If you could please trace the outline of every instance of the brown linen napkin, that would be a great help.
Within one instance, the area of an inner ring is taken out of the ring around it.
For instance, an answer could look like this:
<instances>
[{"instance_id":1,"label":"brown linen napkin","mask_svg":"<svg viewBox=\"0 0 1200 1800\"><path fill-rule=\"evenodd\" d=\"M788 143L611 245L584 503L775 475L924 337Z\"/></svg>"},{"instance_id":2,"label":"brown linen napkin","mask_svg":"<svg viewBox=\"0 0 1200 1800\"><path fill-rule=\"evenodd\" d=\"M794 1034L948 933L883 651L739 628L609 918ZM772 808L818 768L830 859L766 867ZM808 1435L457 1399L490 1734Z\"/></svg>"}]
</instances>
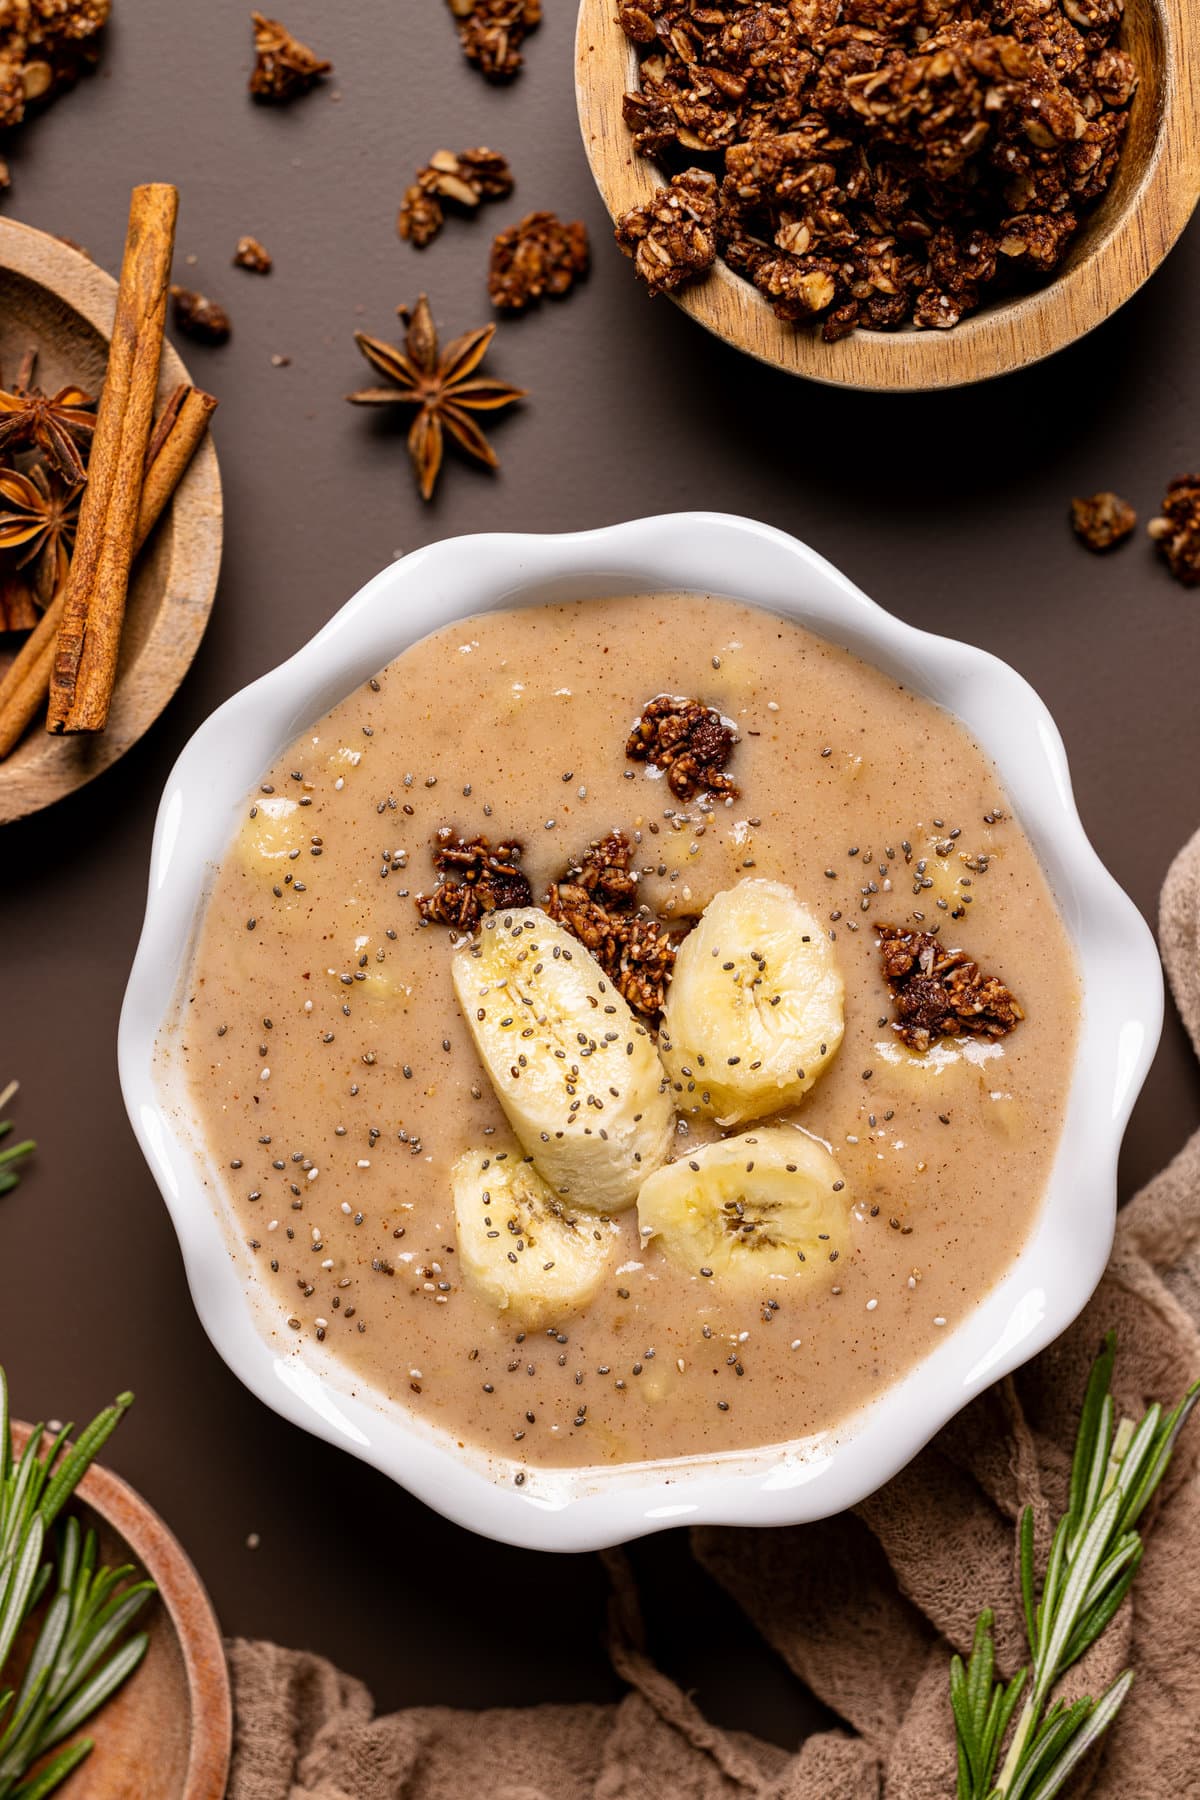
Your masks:
<instances>
[{"instance_id":1,"label":"brown linen napkin","mask_svg":"<svg viewBox=\"0 0 1200 1800\"><path fill-rule=\"evenodd\" d=\"M1063 1504L1078 1411L1090 1362L1107 1327L1120 1334L1114 1397L1124 1410L1138 1414L1154 1398L1174 1400L1200 1372L1200 1139L1199 1132L1121 1214L1110 1268L1083 1318L1028 1367L979 1398L888 1486L852 1513L812 1526L771 1531L703 1529L692 1534L698 1560L729 1590L796 1673L845 1723L845 1729L815 1734L794 1754L708 1724L693 1703L646 1655L636 1599L623 1557L612 1555L612 1660L631 1690L617 1706L542 1706L484 1714L485 1730L462 1730L465 1715L448 1708L414 1708L377 1719L368 1690L318 1657L242 1640L229 1643L237 1723L230 1800L514 1800L948 1800L956 1787L948 1682L949 1649L967 1649L982 1600L996 1608L999 1659L1006 1674L1021 1659L1022 1637L1013 1525L1023 1505L1034 1505L1043 1557L1052 1520ZM1185 1433L1149 1523L1147 1551L1135 1588L1108 1632L1068 1677L1068 1690L1096 1692L1131 1662L1138 1670L1133 1696L1072 1795L1107 1800L1200 1796L1200 1661L1192 1653L1200 1588L1200 1432ZM1163 889L1159 940L1176 1002L1200 1057L1200 833L1177 858Z\"/></svg>"}]
</instances>

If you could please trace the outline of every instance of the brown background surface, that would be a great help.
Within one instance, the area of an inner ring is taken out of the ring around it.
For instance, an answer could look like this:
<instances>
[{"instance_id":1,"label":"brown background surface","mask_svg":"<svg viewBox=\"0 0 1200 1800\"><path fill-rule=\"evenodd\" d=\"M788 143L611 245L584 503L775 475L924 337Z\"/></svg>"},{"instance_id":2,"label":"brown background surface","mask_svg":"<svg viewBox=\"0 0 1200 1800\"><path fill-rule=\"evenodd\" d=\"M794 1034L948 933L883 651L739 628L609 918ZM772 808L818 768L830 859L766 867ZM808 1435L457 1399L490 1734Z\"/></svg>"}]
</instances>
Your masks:
<instances>
[{"instance_id":1,"label":"brown background surface","mask_svg":"<svg viewBox=\"0 0 1200 1800\"><path fill-rule=\"evenodd\" d=\"M382 1705L446 1700L475 1705L613 1695L602 1643L604 1580L595 1559L555 1559L493 1546L448 1525L369 1469L286 1425L244 1392L203 1337L192 1311L168 1219L127 1126L115 1074L115 1024L140 922L154 809L167 768L190 732L220 700L298 647L379 566L435 537L483 529L557 530L690 506L748 513L798 534L904 619L980 643L1016 665L1041 691L1064 731L1084 820L1100 853L1150 918L1170 856L1198 821L1200 598L1173 585L1141 536L1105 561L1077 547L1064 521L1070 495L1113 485L1149 517L1169 476L1200 462L1200 379L1195 324L1200 237L1194 229L1145 291L1085 344L1006 382L950 395L888 399L801 385L740 359L635 287L589 181L573 113L571 0L553 0L516 86L492 91L464 64L441 0L287 0L287 22L337 63L334 82L286 112L254 108L245 93L251 36L241 0L120 0L101 72L29 129L12 155L11 215L75 239L115 270L131 184L169 178L182 187L178 277L228 303L235 339L218 352L182 347L196 379L222 397L216 430L228 501L224 575L208 636L178 698L140 746L91 788L0 835L0 1080L21 1076L20 1123L42 1141L36 1170L0 1207L0 1349L21 1414L81 1416L128 1384L139 1396L110 1457L177 1529L208 1584L226 1630L319 1649L371 1683ZM491 372L532 390L527 407L497 421L498 479L452 458L432 507L415 497L401 433L342 403L367 377L351 332L394 333L394 306L426 287L447 336L488 317L484 275L491 230L542 205L585 218L594 235L595 274L570 300L500 329ZM799 1690L668 1534L639 1548L655 1648L715 1716L794 1743L811 1712ZM402 188L432 149L479 143L511 157L519 189L477 223L455 221L423 256L396 241L393 221ZM1132 1193L1200 1120L1195 1073L1173 1014L1122 1158L1122 1193ZM237 237L258 234L277 259L265 281L228 266Z\"/></svg>"}]
</instances>

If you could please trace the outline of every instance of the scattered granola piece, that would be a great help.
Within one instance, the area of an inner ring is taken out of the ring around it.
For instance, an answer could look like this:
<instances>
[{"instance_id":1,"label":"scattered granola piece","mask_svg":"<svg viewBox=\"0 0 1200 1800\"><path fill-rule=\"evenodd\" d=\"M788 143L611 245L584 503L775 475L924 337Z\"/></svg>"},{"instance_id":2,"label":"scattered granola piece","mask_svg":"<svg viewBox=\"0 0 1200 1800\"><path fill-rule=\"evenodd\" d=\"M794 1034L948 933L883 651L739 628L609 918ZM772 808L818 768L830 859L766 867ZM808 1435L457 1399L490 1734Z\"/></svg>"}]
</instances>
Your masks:
<instances>
[{"instance_id":1,"label":"scattered granola piece","mask_svg":"<svg viewBox=\"0 0 1200 1800\"><path fill-rule=\"evenodd\" d=\"M673 176L648 205L626 211L617 221L615 237L622 250L634 260L635 271L653 294L670 291L708 271L716 258L717 181L710 171L693 168Z\"/></svg>"},{"instance_id":2,"label":"scattered granola piece","mask_svg":"<svg viewBox=\"0 0 1200 1800\"><path fill-rule=\"evenodd\" d=\"M457 152L437 150L427 165L418 170L413 182L405 191L397 221L398 235L418 248L424 248L438 235L445 220L445 202L473 211L483 202L506 197L513 189L512 173L505 158L484 147Z\"/></svg>"},{"instance_id":3,"label":"scattered granola piece","mask_svg":"<svg viewBox=\"0 0 1200 1800\"><path fill-rule=\"evenodd\" d=\"M902 1041L914 1051L925 1052L939 1037L972 1034L995 1038L1009 1034L1025 1015L1009 988L995 976L982 976L978 966L964 950L947 950L935 935L885 925L878 930L883 969L898 1015L892 1026Z\"/></svg>"},{"instance_id":4,"label":"scattered granola piece","mask_svg":"<svg viewBox=\"0 0 1200 1800\"><path fill-rule=\"evenodd\" d=\"M723 773L739 737L715 710L694 699L660 694L646 704L626 743L626 756L633 761L645 761L665 771L670 789L678 798L688 799L703 791L724 798L737 798L740 790L729 776Z\"/></svg>"},{"instance_id":5,"label":"scattered granola piece","mask_svg":"<svg viewBox=\"0 0 1200 1800\"><path fill-rule=\"evenodd\" d=\"M197 342L211 346L218 346L228 341L232 330L229 318L223 307L198 292L173 284L170 289L173 306L173 316L176 327Z\"/></svg>"},{"instance_id":6,"label":"scattered granola piece","mask_svg":"<svg viewBox=\"0 0 1200 1800\"><path fill-rule=\"evenodd\" d=\"M397 232L402 240L409 241L418 249L426 247L439 233L445 220L445 211L437 194L424 186L420 178L422 171L414 182L405 188L397 218Z\"/></svg>"},{"instance_id":7,"label":"scattered granola piece","mask_svg":"<svg viewBox=\"0 0 1200 1800\"><path fill-rule=\"evenodd\" d=\"M1163 504L1162 515L1150 520L1148 532L1166 558L1173 576L1186 587L1200 585L1200 475L1186 474L1175 478L1169 485Z\"/></svg>"},{"instance_id":8,"label":"scattered granola piece","mask_svg":"<svg viewBox=\"0 0 1200 1800\"><path fill-rule=\"evenodd\" d=\"M496 309L509 312L522 311L545 296L562 297L588 272L590 259L588 235L582 222L562 222L552 211L528 213L519 223L499 233L493 241L488 278L488 293Z\"/></svg>"},{"instance_id":9,"label":"scattered granola piece","mask_svg":"<svg viewBox=\"0 0 1200 1800\"><path fill-rule=\"evenodd\" d=\"M265 275L270 273L273 267L273 259L262 243L250 235L239 238L233 259L233 265L255 273Z\"/></svg>"},{"instance_id":10,"label":"scattered granola piece","mask_svg":"<svg viewBox=\"0 0 1200 1800\"><path fill-rule=\"evenodd\" d=\"M268 18L258 12L251 12L254 33L255 65L250 77L249 88L255 99L267 103L283 103L306 93L324 76L331 72L333 65L294 37L280 21Z\"/></svg>"},{"instance_id":11,"label":"scattered granola piece","mask_svg":"<svg viewBox=\"0 0 1200 1800\"><path fill-rule=\"evenodd\" d=\"M469 932L485 914L506 907L523 907L532 904L529 882L519 867L523 846L517 841L504 841L492 848L484 835L467 840L457 835L452 828L442 827L437 832L433 853L435 871L441 880L432 895L418 895L415 902L423 919Z\"/></svg>"},{"instance_id":12,"label":"scattered granola piece","mask_svg":"<svg viewBox=\"0 0 1200 1800\"><path fill-rule=\"evenodd\" d=\"M637 908L637 876L630 871L633 849L624 833L616 831L593 843L585 855L548 888L543 904L547 913L575 936L595 957L629 1005L651 1018L661 1011L675 961L676 943L662 923Z\"/></svg>"},{"instance_id":13,"label":"scattered granola piece","mask_svg":"<svg viewBox=\"0 0 1200 1800\"><path fill-rule=\"evenodd\" d=\"M1075 497L1071 506L1072 526L1077 536L1094 552L1102 553L1125 541L1135 528L1138 515L1130 504L1111 491L1103 491L1086 498Z\"/></svg>"},{"instance_id":14,"label":"scattered granola piece","mask_svg":"<svg viewBox=\"0 0 1200 1800\"><path fill-rule=\"evenodd\" d=\"M502 82L513 79L523 64L522 47L525 39L541 22L541 0L447 0L456 22L461 46L466 57L489 80Z\"/></svg>"}]
</instances>

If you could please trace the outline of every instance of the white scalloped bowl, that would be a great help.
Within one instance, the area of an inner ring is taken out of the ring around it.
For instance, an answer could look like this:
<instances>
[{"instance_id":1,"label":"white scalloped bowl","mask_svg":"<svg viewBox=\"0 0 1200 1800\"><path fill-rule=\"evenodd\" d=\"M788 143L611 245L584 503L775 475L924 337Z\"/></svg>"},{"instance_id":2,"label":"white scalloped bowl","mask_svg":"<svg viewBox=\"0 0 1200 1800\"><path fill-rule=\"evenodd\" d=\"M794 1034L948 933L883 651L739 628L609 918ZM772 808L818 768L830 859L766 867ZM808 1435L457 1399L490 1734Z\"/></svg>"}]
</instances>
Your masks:
<instances>
[{"instance_id":1,"label":"white scalloped bowl","mask_svg":"<svg viewBox=\"0 0 1200 1800\"><path fill-rule=\"evenodd\" d=\"M895 1474L972 1397L1053 1340L1079 1313L1097 1286L1112 1246L1119 1141L1157 1044L1164 1002L1160 967L1150 930L1091 849L1075 809L1062 741L1045 707L1023 678L986 652L918 631L885 613L812 550L775 530L740 518L703 513L667 516L566 536L486 535L449 540L413 553L366 584L300 652L226 702L193 736L167 781L154 836L146 920L123 1006L119 1038L120 1079L132 1124L176 1226L194 1302L210 1339L240 1379L279 1414L374 1465L452 1520L515 1545L568 1551L606 1546L678 1523L777 1525L815 1520L855 1504ZM269 1343L247 1272L238 1263L204 1182L206 1148L155 1041L171 1028L212 874L234 832L245 796L298 732L417 639L467 614L550 601L656 591L723 594L780 614L849 649L953 712L988 753L1039 856L1078 954L1084 996L1081 1032L1062 1138L1036 1229L1013 1267L936 1350L882 1396L829 1432L748 1452L571 1471L531 1469L517 1488L511 1465L467 1447L380 1393L352 1390L347 1372L315 1343L284 1357Z\"/></svg>"}]
</instances>

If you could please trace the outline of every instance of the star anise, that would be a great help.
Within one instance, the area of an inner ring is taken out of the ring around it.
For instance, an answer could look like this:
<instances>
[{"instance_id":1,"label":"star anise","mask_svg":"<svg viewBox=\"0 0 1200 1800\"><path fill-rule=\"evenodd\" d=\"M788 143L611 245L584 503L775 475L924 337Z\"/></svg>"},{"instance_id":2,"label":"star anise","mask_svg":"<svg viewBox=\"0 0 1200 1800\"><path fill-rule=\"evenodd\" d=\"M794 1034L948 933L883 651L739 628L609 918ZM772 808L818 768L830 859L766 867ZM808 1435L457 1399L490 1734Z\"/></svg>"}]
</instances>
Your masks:
<instances>
[{"instance_id":1,"label":"star anise","mask_svg":"<svg viewBox=\"0 0 1200 1800\"><path fill-rule=\"evenodd\" d=\"M68 483L77 484L85 480L85 464L79 449L89 447L95 426L94 399L78 386L67 385L51 396L45 395L39 388L0 390L0 457L7 457L20 448L36 446L41 449L52 466Z\"/></svg>"},{"instance_id":2,"label":"star anise","mask_svg":"<svg viewBox=\"0 0 1200 1800\"><path fill-rule=\"evenodd\" d=\"M457 337L442 351L427 298L423 293L414 308L397 309L407 328L403 349L359 331L354 338L367 361L394 386L362 389L346 397L358 405L407 405L419 408L407 441L421 496L431 499L442 463L446 432L470 455L493 470L499 465L494 450L471 416L473 411L499 409L525 397L525 391L476 374L496 329L492 324Z\"/></svg>"},{"instance_id":3,"label":"star anise","mask_svg":"<svg viewBox=\"0 0 1200 1800\"><path fill-rule=\"evenodd\" d=\"M76 532L82 484L65 483L39 464L26 473L13 469L0 470L0 551L18 551L15 564L17 570L29 569L34 601L44 611L65 579Z\"/></svg>"}]
</instances>

